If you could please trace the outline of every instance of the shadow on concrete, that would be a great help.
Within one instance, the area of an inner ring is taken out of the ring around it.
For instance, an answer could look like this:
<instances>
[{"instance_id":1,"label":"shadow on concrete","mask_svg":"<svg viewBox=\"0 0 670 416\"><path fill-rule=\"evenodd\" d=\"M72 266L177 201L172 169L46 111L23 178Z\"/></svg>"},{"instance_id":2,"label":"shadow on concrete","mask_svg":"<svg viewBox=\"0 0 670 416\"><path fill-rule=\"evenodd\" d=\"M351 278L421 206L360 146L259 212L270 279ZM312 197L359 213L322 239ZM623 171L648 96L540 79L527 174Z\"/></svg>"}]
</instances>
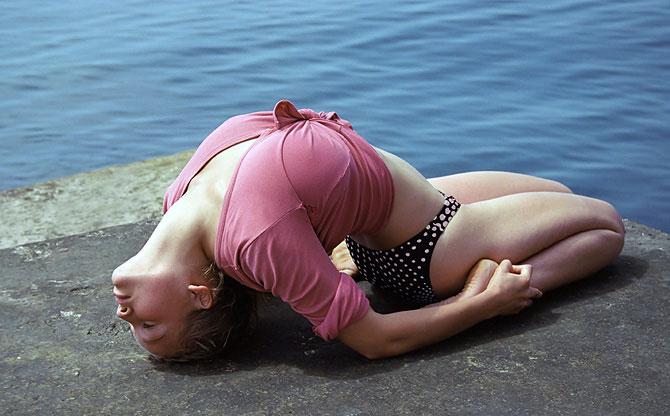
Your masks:
<instances>
[{"instance_id":1,"label":"shadow on concrete","mask_svg":"<svg viewBox=\"0 0 670 416\"><path fill-rule=\"evenodd\" d=\"M490 343L494 343L551 325L561 318L562 313L556 311L576 303L589 302L592 298L616 291L644 277L649 265L642 259L623 255L612 264L591 277L558 289L546 295L531 308L513 316L494 318L436 345L395 358L383 360L383 364L377 364L362 357L343 345L335 342L328 343L315 336L309 334L309 328L297 319L292 311L277 301L266 302L261 312L259 326L245 348L234 351L225 358L203 362L181 363L153 363L155 370L197 377L225 374L237 371L253 371L263 367L286 366L298 368L306 374L333 379L357 379L385 372L421 360L437 357L444 357ZM368 291L371 303L376 310L384 312L402 310L403 306L378 291ZM302 327L300 332L296 332L296 327Z\"/></svg>"},{"instance_id":2,"label":"shadow on concrete","mask_svg":"<svg viewBox=\"0 0 670 416\"><path fill-rule=\"evenodd\" d=\"M444 414L446 409L455 414L666 414L667 407L661 398L670 396L670 273L670 235L630 222L623 256L596 275L545 295L536 305L515 316L492 319L432 347L392 359L369 362L338 342L323 342L312 333L309 323L276 300L262 306L258 330L248 344L225 359L191 364L152 364L135 344L125 324L116 318L109 277L116 266L138 251L156 223L141 222L0 251L0 402L4 414L374 414ZM378 293L371 293L371 301L380 311L399 308Z\"/></svg>"}]
</instances>

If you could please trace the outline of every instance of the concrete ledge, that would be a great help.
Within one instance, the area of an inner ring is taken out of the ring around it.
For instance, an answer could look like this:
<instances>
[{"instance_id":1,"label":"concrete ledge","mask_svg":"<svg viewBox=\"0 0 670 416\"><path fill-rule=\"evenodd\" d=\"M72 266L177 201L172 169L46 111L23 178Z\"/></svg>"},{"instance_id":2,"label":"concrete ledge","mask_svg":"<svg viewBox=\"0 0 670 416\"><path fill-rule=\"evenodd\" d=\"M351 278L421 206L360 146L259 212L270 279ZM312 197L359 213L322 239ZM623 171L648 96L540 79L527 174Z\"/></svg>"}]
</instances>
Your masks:
<instances>
[{"instance_id":1,"label":"concrete ledge","mask_svg":"<svg viewBox=\"0 0 670 416\"><path fill-rule=\"evenodd\" d=\"M83 173L27 187L8 190L0 192L0 210L2 217L0 224L0 248L6 248L18 245L81 233L110 226L124 224L159 217L162 213L162 197L167 187L174 179L190 157L194 151L186 151L177 154L124 165L112 166L91 172Z\"/></svg>"},{"instance_id":2,"label":"concrete ledge","mask_svg":"<svg viewBox=\"0 0 670 416\"><path fill-rule=\"evenodd\" d=\"M670 295L670 235L629 221L625 252L614 264L593 277L545 296L538 304L517 317L493 319L436 346L394 359L370 363L336 342L326 343L313 336L308 323L277 301L264 305L260 327L245 351L216 362L158 366L149 362L133 341L125 325L115 317L109 277L112 269L139 249L156 223L151 220L73 236L0 250L0 402L3 414L305 414L362 415L401 414L666 414L670 385L670 355L668 314ZM374 295L373 303L384 301Z\"/></svg>"}]
</instances>

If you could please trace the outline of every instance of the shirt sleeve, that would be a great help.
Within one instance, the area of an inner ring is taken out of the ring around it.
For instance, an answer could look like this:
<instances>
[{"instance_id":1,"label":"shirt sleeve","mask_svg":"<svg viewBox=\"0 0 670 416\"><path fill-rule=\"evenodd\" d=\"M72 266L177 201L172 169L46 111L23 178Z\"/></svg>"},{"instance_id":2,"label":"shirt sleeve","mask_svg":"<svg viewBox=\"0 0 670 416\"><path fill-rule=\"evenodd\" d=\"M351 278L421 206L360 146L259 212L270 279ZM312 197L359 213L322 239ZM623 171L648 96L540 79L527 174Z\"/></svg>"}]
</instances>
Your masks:
<instances>
[{"instance_id":1,"label":"shirt sleeve","mask_svg":"<svg viewBox=\"0 0 670 416\"><path fill-rule=\"evenodd\" d=\"M290 305L292 309L310 321L316 334L327 341L335 338L342 329L363 318L369 309L369 302L363 291L350 276L337 270L317 237L304 209L300 208L289 212L246 246L241 252L239 262L241 271L249 278Z\"/></svg>"}]
</instances>

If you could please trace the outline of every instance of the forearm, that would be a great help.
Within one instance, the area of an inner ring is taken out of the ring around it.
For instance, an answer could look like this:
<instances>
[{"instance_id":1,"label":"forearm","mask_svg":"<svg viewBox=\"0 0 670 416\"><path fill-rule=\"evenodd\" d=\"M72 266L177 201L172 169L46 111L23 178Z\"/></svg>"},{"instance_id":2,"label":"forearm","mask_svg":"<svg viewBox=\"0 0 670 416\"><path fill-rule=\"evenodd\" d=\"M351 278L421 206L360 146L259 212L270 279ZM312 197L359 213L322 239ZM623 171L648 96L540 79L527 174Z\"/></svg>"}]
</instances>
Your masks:
<instances>
[{"instance_id":1,"label":"forearm","mask_svg":"<svg viewBox=\"0 0 670 416\"><path fill-rule=\"evenodd\" d=\"M387 316L387 347L389 356L397 355L439 342L456 334L482 321L493 317L495 313L488 296L483 294L434 307L400 312Z\"/></svg>"},{"instance_id":2,"label":"forearm","mask_svg":"<svg viewBox=\"0 0 670 416\"><path fill-rule=\"evenodd\" d=\"M470 327L479 322L498 315L514 314L531 305L533 300L541 296L542 292L536 288L530 286L531 265L512 265L509 260L504 260L495 270L485 290L481 291L476 286L473 292L477 294L471 296L464 290L465 296L456 296L453 301L444 301L431 307L383 315L370 310L363 319L343 329L340 333L339 339L368 358L379 358L397 355L438 342Z\"/></svg>"},{"instance_id":3,"label":"forearm","mask_svg":"<svg viewBox=\"0 0 670 416\"><path fill-rule=\"evenodd\" d=\"M436 343L460 332L482 321L492 317L496 314L490 298L487 294L482 294L453 302L432 307L381 315L371 310L362 320L344 329L341 333L339 339L369 358L380 358L394 356Z\"/></svg>"},{"instance_id":4,"label":"forearm","mask_svg":"<svg viewBox=\"0 0 670 416\"><path fill-rule=\"evenodd\" d=\"M455 334L483 320L499 315L515 314L532 304L532 300L541 296L543 292L530 285L531 265L514 265L508 260L504 260L495 270L488 283L485 290L481 291L474 285L474 296L467 296L468 287L453 302L446 302L430 308L406 312L385 323L385 332L390 337L385 345L389 348L387 355L397 355L439 341Z\"/></svg>"}]
</instances>

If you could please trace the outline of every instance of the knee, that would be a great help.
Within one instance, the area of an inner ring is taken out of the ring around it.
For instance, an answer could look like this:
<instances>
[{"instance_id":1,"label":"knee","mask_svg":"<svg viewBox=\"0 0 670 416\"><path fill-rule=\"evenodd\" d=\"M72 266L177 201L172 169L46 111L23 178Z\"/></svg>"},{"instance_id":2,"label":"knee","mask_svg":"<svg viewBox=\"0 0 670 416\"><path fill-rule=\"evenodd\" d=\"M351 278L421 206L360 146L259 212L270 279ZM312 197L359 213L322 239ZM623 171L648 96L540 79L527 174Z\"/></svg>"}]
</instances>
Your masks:
<instances>
[{"instance_id":1,"label":"knee","mask_svg":"<svg viewBox=\"0 0 670 416\"><path fill-rule=\"evenodd\" d=\"M612 230L620 234L622 238L625 236L625 227L622 218L616 209L610 203L606 203L608 209L607 213L610 221L612 224Z\"/></svg>"},{"instance_id":2,"label":"knee","mask_svg":"<svg viewBox=\"0 0 670 416\"><path fill-rule=\"evenodd\" d=\"M613 205L606 201L590 197L585 197L587 198L582 200L587 203L581 207L586 209L584 219L587 219L587 222L583 224L589 229L603 229L612 231L618 234L623 238L625 235L625 228L622 218Z\"/></svg>"},{"instance_id":3,"label":"knee","mask_svg":"<svg viewBox=\"0 0 670 416\"><path fill-rule=\"evenodd\" d=\"M624 245L624 234L611 230L596 230L600 237L598 245L601 249L599 250L611 260L615 258L620 254L623 249Z\"/></svg>"},{"instance_id":4,"label":"knee","mask_svg":"<svg viewBox=\"0 0 670 416\"><path fill-rule=\"evenodd\" d=\"M625 237L625 226L623 222L622 218L616 209L611 204L607 202L603 202L604 206L605 206L604 213L609 226L607 228L615 234L612 238L612 244L618 248L617 253L621 251L623 248Z\"/></svg>"}]
</instances>

